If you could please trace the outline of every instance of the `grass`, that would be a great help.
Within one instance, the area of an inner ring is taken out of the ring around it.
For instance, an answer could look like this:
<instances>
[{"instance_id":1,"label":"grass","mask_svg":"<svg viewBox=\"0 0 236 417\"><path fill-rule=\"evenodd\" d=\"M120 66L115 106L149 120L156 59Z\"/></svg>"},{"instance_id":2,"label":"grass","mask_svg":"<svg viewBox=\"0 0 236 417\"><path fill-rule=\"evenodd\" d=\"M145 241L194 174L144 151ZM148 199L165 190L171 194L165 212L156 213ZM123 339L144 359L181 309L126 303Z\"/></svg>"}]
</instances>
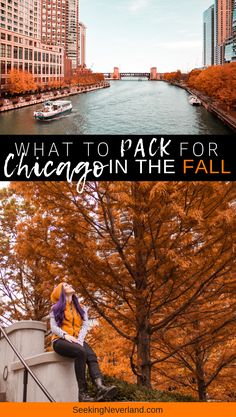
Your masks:
<instances>
[{"instance_id":1,"label":"grass","mask_svg":"<svg viewBox=\"0 0 236 417\"><path fill-rule=\"evenodd\" d=\"M123 402L128 401L138 402L140 401L144 402L148 401L153 402L195 402L196 400L192 397L188 395L183 395L176 393L171 393L167 391L163 391L145 388L146 387L140 387L135 384L132 384L116 378L112 377L105 376L104 381L106 385L115 385L117 388L117 395L112 401L119 401Z\"/></svg>"}]
</instances>

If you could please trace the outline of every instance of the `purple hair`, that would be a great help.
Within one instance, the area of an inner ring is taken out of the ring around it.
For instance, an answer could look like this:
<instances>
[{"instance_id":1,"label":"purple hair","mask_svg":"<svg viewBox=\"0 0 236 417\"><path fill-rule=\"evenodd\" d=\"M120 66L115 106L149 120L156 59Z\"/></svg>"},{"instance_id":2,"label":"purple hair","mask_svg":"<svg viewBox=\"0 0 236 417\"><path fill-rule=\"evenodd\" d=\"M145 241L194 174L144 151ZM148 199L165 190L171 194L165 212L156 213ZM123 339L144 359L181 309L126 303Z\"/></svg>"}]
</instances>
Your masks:
<instances>
[{"instance_id":1,"label":"purple hair","mask_svg":"<svg viewBox=\"0 0 236 417\"><path fill-rule=\"evenodd\" d=\"M59 299L57 303L53 305L52 309L55 319L56 323L60 328L65 318L66 298L65 289L64 291L63 285L62 287ZM72 301L74 305L77 312L84 321L84 316L85 312L84 311L80 305L78 299L74 293L72 296Z\"/></svg>"}]
</instances>

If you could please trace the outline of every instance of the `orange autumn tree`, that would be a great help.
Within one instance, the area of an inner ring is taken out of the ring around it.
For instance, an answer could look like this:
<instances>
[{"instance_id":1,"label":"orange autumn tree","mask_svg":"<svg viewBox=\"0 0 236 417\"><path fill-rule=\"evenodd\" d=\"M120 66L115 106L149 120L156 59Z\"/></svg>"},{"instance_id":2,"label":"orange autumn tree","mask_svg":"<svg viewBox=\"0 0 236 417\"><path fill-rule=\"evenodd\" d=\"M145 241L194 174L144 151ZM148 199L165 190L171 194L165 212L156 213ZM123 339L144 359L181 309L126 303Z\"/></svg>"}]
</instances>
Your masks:
<instances>
[{"instance_id":1,"label":"orange autumn tree","mask_svg":"<svg viewBox=\"0 0 236 417\"><path fill-rule=\"evenodd\" d=\"M13 69L9 72L8 84L7 87L9 92L13 94L26 93L24 92L30 91L34 91L38 88L35 82L32 74L25 71Z\"/></svg>"},{"instance_id":2,"label":"orange autumn tree","mask_svg":"<svg viewBox=\"0 0 236 417\"><path fill-rule=\"evenodd\" d=\"M202 70L198 69L195 69L191 71L188 75L188 86L191 88L195 88L195 82L198 76L201 74Z\"/></svg>"},{"instance_id":3,"label":"orange autumn tree","mask_svg":"<svg viewBox=\"0 0 236 417\"><path fill-rule=\"evenodd\" d=\"M128 381L134 384L135 380L135 377L130 367L130 353L131 347L129 342L128 342L122 337L103 319L98 319L95 323L89 333L88 337L88 341L90 345L94 348L99 359L99 363L102 371L105 375L114 376L117 378Z\"/></svg>"},{"instance_id":4,"label":"orange autumn tree","mask_svg":"<svg viewBox=\"0 0 236 417\"><path fill-rule=\"evenodd\" d=\"M230 288L234 286L234 278L232 273L225 276L224 280L216 280L213 286L209 286L202 298L197 303L193 303L187 314L181 315L175 325L169 330L160 334L155 347L158 353L159 357L156 363L158 367L157 374L161 375L164 379L163 383L176 387L184 393L189 392L189 388L202 401L206 400L208 395L215 397L216 399L229 398L233 391L230 387L234 383L234 387L236 381L232 372L232 367L236 365L236 347L233 329L235 325L234 311L236 298ZM166 358L162 362L162 357ZM167 359L168 352L170 356Z\"/></svg>"},{"instance_id":5,"label":"orange autumn tree","mask_svg":"<svg viewBox=\"0 0 236 417\"><path fill-rule=\"evenodd\" d=\"M40 320L48 314L50 303L48 297L51 289L51 285L47 286L46 280L50 279L50 274L45 259L37 257L30 258L30 242L28 242L28 255L22 257L20 251L17 251L17 238L19 231L19 223L23 224L29 222L31 217L36 214L32 205L16 197L9 189L1 190L0 197L0 297L2 298L1 307L1 320L7 324L15 321L31 319L34 320Z\"/></svg>"},{"instance_id":6,"label":"orange autumn tree","mask_svg":"<svg viewBox=\"0 0 236 417\"><path fill-rule=\"evenodd\" d=\"M190 315L193 305L199 306L208 288L223 282L226 272L232 268L234 257L232 238L234 219L231 204L235 197L235 187L233 183L185 183L181 182L155 183L130 182L120 183L87 183L83 195L77 193L75 184L46 182L48 183L27 183L14 185L15 191L25 199L31 201L37 209L37 215L33 216L30 223L25 224L18 235L18 249L23 257L37 257L50 261L56 273L62 278L66 273L79 292L100 316L104 318L120 336L129 341L132 347L130 351L131 368L137 379L138 384L150 387L160 359L155 348L160 332L169 332L178 325L181 317ZM193 335L193 339L188 338L186 343L180 338L179 344L160 358L162 362L187 345L191 345L204 335ZM50 231L47 236L41 232L41 223ZM214 296L224 295L224 285L221 293L219 288ZM29 255L28 244L31 240L31 249ZM193 329L190 324L189 336Z\"/></svg>"},{"instance_id":7,"label":"orange autumn tree","mask_svg":"<svg viewBox=\"0 0 236 417\"><path fill-rule=\"evenodd\" d=\"M78 84L82 86L91 85L93 85L101 82L104 81L104 75L101 73L92 73L92 72L88 70L84 71L86 70L80 71L79 69L73 76L72 80L72 84L74 85L78 85Z\"/></svg>"},{"instance_id":8,"label":"orange autumn tree","mask_svg":"<svg viewBox=\"0 0 236 417\"><path fill-rule=\"evenodd\" d=\"M220 66L211 66L204 70L200 71L196 70L192 71L189 75L188 84L190 88L193 88L203 93L208 96L213 98L226 105L233 108L236 104L236 63L231 63Z\"/></svg>"},{"instance_id":9,"label":"orange autumn tree","mask_svg":"<svg viewBox=\"0 0 236 417\"><path fill-rule=\"evenodd\" d=\"M170 81L180 82L182 78L182 75L180 70L176 70L178 71L167 73L165 73L163 79L167 81L172 82Z\"/></svg>"}]
</instances>

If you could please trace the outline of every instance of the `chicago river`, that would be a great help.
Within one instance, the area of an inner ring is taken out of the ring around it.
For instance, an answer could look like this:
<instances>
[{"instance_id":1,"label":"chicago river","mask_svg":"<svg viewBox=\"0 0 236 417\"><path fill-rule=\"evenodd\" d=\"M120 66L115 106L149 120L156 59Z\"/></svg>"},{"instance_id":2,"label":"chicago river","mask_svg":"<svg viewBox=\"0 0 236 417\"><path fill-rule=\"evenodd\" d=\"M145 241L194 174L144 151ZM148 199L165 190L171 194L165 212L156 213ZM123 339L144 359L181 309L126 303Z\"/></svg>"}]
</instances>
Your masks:
<instances>
[{"instance_id":1,"label":"chicago river","mask_svg":"<svg viewBox=\"0 0 236 417\"><path fill-rule=\"evenodd\" d=\"M191 106L188 101L188 93L184 90L163 82L156 82L126 80L122 81L110 81L112 87L70 97L73 105L72 113L59 119L48 122L36 121L33 117L33 112L41 105L30 106L0 114L0 134L13 134L17 135L28 134L34 135L39 134L43 135L52 134L149 134L207 134L211 135L224 134L232 134L231 130L218 119L201 106L199 107Z\"/></svg>"}]
</instances>

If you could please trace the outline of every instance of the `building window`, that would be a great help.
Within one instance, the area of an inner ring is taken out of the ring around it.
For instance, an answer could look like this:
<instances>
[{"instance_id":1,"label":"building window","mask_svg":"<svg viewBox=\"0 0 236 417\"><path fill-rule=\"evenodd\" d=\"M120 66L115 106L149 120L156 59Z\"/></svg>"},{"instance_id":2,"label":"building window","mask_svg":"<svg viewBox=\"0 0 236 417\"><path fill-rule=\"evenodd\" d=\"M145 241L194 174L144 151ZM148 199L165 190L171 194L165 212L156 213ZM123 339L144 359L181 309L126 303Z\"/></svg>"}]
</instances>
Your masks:
<instances>
[{"instance_id":1,"label":"building window","mask_svg":"<svg viewBox=\"0 0 236 417\"><path fill-rule=\"evenodd\" d=\"M2 75L5 74L5 61L1 61L1 73Z\"/></svg>"},{"instance_id":2,"label":"building window","mask_svg":"<svg viewBox=\"0 0 236 417\"><path fill-rule=\"evenodd\" d=\"M5 57L6 55L6 45L5 44L1 44L0 47L0 57Z\"/></svg>"},{"instance_id":3,"label":"building window","mask_svg":"<svg viewBox=\"0 0 236 417\"><path fill-rule=\"evenodd\" d=\"M7 58L11 58L12 56L12 49L11 45L7 45Z\"/></svg>"},{"instance_id":4,"label":"building window","mask_svg":"<svg viewBox=\"0 0 236 417\"><path fill-rule=\"evenodd\" d=\"M16 46L14 46L14 54L13 52L14 59L17 59L18 57L18 47Z\"/></svg>"},{"instance_id":5,"label":"building window","mask_svg":"<svg viewBox=\"0 0 236 417\"><path fill-rule=\"evenodd\" d=\"M7 61L7 72L8 74L11 70L11 61Z\"/></svg>"},{"instance_id":6,"label":"building window","mask_svg":"<svg viewBox=\"0 0 236 417\"><path fill-rule=\"evenodd\" d=\"M19 47L19 59L23 59L23 48L21 47Z\"/></svg>"}]
</instances>

